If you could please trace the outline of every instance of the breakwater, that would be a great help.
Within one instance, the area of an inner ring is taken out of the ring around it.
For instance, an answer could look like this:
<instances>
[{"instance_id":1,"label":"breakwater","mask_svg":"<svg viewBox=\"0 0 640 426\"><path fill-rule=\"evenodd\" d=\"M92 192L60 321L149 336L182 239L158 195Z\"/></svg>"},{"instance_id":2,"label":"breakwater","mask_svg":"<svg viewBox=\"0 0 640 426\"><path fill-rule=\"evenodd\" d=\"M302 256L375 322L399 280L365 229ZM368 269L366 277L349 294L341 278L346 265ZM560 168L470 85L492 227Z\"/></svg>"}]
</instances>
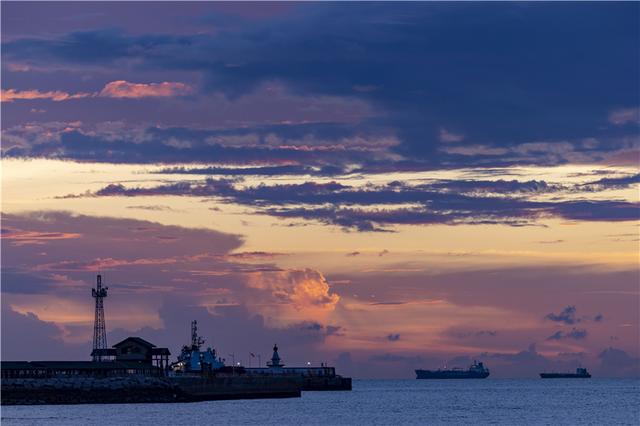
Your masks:
<instances>
[{"instance_id":1,"label":"breakwater","mask_svg":"<svg viewBox=\"0 0 640 426\"><path fill-rule=\"evenodd\" d=\"M74 404L125 403L160 403L236 399L271 398L300 397L302 385L301 380L288 377L266 377L254 378L234 376L226 377L150 377L132 376L102 378L84 377L52 378L14 378L2 380L0 397L2 405Z\"/></svg>"},{"instance_id":2,"label":"breakwater","mask_svg":"<svg viewBox=\"0 0 640 426\"><path fill-rule=\"evenodd\" d=\"M303 377L302 391L348 391L352 390L352 379L349 377L344 377L337 375L330 377Z\"/></svg>"}]
</instances>

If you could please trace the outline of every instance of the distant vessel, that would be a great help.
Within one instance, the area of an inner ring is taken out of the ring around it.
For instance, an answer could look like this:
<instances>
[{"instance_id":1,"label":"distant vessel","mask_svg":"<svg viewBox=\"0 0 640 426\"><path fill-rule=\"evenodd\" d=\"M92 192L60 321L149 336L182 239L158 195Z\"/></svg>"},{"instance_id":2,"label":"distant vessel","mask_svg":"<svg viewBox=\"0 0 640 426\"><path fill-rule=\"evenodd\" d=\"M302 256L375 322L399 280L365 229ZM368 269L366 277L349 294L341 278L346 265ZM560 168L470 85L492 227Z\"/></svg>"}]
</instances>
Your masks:
<instances>
[{"instance_id":1,"label":"distant vessel","mask_svg":"<svg viewBox=\"0 0 640 426\"><path fill-rule=\"evenodd\" d=\"M586 368L577 368L575 373L540 373L540 377L544 379L549 378L591 378L591 374L589 374Z\"/></svg>"},{"instance_id":2,"label":"distant vessel","mask_svg":"<svg viewBox=\"0 0 640 426\"><path fill-rule=\"evenodd\" d=\"M465 370L459 368L432 370L423 370L419 369L415 371L418 379L480 379L488 377L490 373L489 369L485 368L482 362L474 362L467 370Z\"/></svg>"}]
</instances>

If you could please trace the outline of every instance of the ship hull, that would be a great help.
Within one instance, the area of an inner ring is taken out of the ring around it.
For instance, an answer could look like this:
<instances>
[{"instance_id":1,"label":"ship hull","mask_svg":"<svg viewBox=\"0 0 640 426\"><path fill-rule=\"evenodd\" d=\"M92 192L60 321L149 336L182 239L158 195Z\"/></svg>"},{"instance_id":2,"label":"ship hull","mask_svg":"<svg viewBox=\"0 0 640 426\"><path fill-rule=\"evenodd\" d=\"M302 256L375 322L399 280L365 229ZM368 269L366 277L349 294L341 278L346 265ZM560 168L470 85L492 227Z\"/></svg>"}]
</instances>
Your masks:
<instances>
[{"instance_id":1,"label":"ship hull","mask_svg":"<svg viewBox=\"0 0 640 426\"><path fill-rule=\"evenodd\" d=\"M540 373L540 377L544 379L563 378L591 378L591 374L586 374L562 373Z\"/></svg>"},{"instance_id":2,"label":"ship hull","mask_svg":"<svg viewBox=\"0 0 640 426\"><path fill-rule=\"evenodd\" d=\"M417 379L483 379L489 376L489 372L456 371L443 371L421 370L415 370Z\"/></svg>"}]
</instances>

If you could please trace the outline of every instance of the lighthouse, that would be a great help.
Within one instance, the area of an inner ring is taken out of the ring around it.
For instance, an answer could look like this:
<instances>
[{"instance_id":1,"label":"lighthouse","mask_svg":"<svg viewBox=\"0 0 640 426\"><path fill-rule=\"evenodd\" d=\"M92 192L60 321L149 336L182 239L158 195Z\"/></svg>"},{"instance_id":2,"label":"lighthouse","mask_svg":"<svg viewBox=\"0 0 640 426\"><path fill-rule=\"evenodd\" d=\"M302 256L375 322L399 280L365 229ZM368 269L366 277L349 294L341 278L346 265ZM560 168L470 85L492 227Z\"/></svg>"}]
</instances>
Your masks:
<instances>
[{"instance_id":1,"label":"lighthouse","mask_svg":"<svg viewBox=\"0 0 640 426\"><path fill-rule=\"evenodd\" d=\"M270 362L267 363L268 366L272 368L279 368L284 367L284 364L282 363L278 353L278 349L277 344L274 344L273 350L273 354Z\"/></svg>"}]
</instances>

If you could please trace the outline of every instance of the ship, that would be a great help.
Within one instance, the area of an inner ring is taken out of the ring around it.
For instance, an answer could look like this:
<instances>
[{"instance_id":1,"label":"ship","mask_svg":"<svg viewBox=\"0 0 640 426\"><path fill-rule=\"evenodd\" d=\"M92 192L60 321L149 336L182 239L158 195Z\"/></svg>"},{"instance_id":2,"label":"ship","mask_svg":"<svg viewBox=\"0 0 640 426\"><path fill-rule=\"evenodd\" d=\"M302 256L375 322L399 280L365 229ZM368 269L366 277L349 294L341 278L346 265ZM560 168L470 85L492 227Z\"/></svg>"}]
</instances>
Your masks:
<instances>
[{"instance_id":1,"label":"ship","mask_svg":"<svg viewBox=\"0 0 640 426\"><path fill-rule=\"evenodd\" d=\"M174 373L202 373L225 369L224 360L217 356L215 349L209 348L202 350L201 347L205 342L203 338L198 335L197 326L197 321L193 320L191 324L191 345L184 345L177 361L170 366Z\"/></svg>"},{"instance_id":2,"label":"ship","mask_svg":"<svg viewBox=\"0 0 640 426\"><path fill-rule=\"evenodd\" d=\"M419 369L415 371L418 379L482 379L488 377L490 373L489 369L484 366L482 362L475 362L466 370L459 368L431 370L425 370Z\"/></svg>"},{"instance_id":3,"label":"ship","mask_svg":"<svg viewBox=\"0 0 640 426\"><path fill-rule=\"evenodd\" d=\"M577 368L575 373L540 373L540 377L544 379L551 378L591 378L591 374L587 370L586 368Z\"/></svg>"}]
</instances>

